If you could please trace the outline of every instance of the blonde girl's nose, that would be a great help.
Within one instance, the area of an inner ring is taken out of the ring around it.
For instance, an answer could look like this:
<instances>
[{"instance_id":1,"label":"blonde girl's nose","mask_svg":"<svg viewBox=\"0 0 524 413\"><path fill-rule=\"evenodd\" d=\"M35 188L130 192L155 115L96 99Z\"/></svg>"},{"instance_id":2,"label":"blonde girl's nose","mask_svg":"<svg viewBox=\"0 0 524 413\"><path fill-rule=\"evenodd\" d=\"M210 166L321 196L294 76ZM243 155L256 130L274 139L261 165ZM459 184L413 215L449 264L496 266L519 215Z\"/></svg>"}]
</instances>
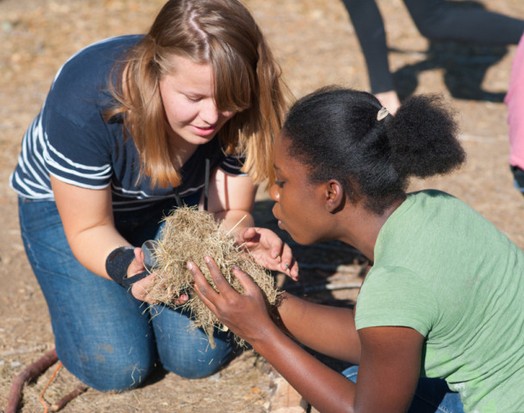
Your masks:
<instances>
[{"instance_id":1,"label":"blonde girl's nose","mask_svg":"<svg viewBox=\"0 0 524 413\"><path fill-rule=\"evenodd\" d=\"M205 122L210 125L217 123L220 113L217 107L215 102L211 99L207 99L202 105L201 109L200 116L203 120Z\"/></svg>"}]
</instances>

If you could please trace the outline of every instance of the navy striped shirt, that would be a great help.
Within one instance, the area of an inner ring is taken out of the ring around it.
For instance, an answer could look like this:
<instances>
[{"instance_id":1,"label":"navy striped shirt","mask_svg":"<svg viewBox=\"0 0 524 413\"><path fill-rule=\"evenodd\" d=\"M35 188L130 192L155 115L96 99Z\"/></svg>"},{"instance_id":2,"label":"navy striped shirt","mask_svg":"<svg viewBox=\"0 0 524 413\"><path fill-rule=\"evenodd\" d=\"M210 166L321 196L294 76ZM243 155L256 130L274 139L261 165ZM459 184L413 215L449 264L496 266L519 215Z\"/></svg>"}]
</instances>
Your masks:
<instances>
[{"instance_id":1,"label":"navy striped shirt","mask_svg":"<svg viewBox=\"0 0 524 413\"><path fill-rule=\"evenodd\" d=\"M141 39L142 35L129 35L104 40L83 49L69 59L58 72L42 108L24 135L18 163L10 178L10 185L21 197L44 200L54 200L50 182L50 174L64 182L88 189L102 189L111 185L114 211L127 211L145 208L154 203L169 198L194 196L203 190L205 179L205 161L210 160L210 171L218 167L229 174L240 175L243 158L225 155L217 138L199 147L182 168L182 184L176 188L171 187L165 188L152 187L148 177L139 178L139 155L132 139L124 139L122 120L104 121L104 112L113 101L107 87L112 67L125 56L126 51Z\"/></svg>"}]
</instances>

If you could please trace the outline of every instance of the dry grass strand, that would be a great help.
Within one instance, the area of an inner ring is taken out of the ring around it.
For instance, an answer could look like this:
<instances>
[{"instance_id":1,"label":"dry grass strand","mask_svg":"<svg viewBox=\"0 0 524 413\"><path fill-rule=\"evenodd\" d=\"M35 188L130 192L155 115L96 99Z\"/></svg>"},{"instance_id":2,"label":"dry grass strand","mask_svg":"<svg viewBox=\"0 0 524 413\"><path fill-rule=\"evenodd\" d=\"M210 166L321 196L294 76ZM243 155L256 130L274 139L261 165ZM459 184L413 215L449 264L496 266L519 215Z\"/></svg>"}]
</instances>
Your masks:
<instances>
[{"instance_id":1,"label":"dry grass strand","mask_svg":"<svg viewBox=\"0 0 524 413\"><path fill-rule=\"evenodd\" d=\"M157 303L165 304L172 307L176 307L175 300L182 293L188 293L190 299L180 307L189 311L194 321L194 326L205 331L212 345L214 345L213 332L217 328L225 331L225 327L200 299L194 291L192 274L186 267L187 261L192 261L197 264L210 284L215 287L204 260L205 255L213 257L221 272L233 288L243 294L243 289L236 277L231 273L234 266L238 267L250 275L254 281L262 290L269 305L276 305L279 293L275 286L274 278L268 270L256 263L254 259L247 250L235 244L233 236L222 229L211 213L204 211L200 211L195 207L184 207L176 209L170 214L164 218L164 226L161 237L156 243L156 247L154 255L157 263L155 283L148 292L149 297ZM236 338L241 343L242 339Z\"/></svg>"}]
</instances>

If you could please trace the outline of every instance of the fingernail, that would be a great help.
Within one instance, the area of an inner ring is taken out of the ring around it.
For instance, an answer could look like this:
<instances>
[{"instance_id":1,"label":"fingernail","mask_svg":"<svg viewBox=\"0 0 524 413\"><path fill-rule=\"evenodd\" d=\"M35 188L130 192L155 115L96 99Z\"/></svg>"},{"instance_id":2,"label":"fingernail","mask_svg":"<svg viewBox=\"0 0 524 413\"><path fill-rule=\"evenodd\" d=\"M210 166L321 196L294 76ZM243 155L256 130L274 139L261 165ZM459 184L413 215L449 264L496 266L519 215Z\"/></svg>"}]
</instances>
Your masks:
<instances>
[{"instance_id":1,"label":"fingernail","mask_svg":"<svg viewBox=\"0 0 524 413\"><path fill-rule=\"evenodd\" d=\"M193 263L191 262L187 262L186 266L187 266L188 269L192 271L194 266L193 267Z\"/></svg>"}]
</instances>

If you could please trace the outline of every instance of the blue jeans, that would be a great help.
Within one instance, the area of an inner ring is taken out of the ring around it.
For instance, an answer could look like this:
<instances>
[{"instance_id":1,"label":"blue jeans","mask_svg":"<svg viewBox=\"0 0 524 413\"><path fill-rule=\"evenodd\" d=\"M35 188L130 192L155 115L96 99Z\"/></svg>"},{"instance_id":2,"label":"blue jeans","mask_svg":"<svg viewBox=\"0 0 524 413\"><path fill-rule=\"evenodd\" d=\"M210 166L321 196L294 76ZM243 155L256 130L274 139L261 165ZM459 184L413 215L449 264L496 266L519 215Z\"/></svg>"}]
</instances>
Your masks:
<instances>
[{"instance_id":1,"label":"blue jeans","mask_svg":"<svg viewBox=\"0 0 524 413\"><path fill-rule=\"evenodd\" d=\"M121 286L92 273L80 264L73 255L64 234L62 223L54 202L30 200L19 198L19 215L22 237L28 258L47 302L59 359L68 370L86 384L100 391L121 391L139 386L159 363L167 370L187 378L199 378L213 374L236 354L235 339L229 334L217 332L215 336L216 347L211 349L205 332L191 327L192 322L188 314L162 306L151 306L135 299ZM162 216L172 205L163 205L147 214L139 213L115 215L116 225L133 245L138 245L158 233Z\"/></svg>"},{"instance_id":2,"label":"blue jeans","mask_svg":"<svg viewBox=\"0 0 524 413\"><path fill-rule=\"evenodd\" d=\"M459 394L451 391L444 380L438 379L420 378L410 407L407 413L464 413L462 403ZM343 371L343 375L354 383L357 381L358 370L358 366L352 366Z\"/></svg>"}]
</instances>

